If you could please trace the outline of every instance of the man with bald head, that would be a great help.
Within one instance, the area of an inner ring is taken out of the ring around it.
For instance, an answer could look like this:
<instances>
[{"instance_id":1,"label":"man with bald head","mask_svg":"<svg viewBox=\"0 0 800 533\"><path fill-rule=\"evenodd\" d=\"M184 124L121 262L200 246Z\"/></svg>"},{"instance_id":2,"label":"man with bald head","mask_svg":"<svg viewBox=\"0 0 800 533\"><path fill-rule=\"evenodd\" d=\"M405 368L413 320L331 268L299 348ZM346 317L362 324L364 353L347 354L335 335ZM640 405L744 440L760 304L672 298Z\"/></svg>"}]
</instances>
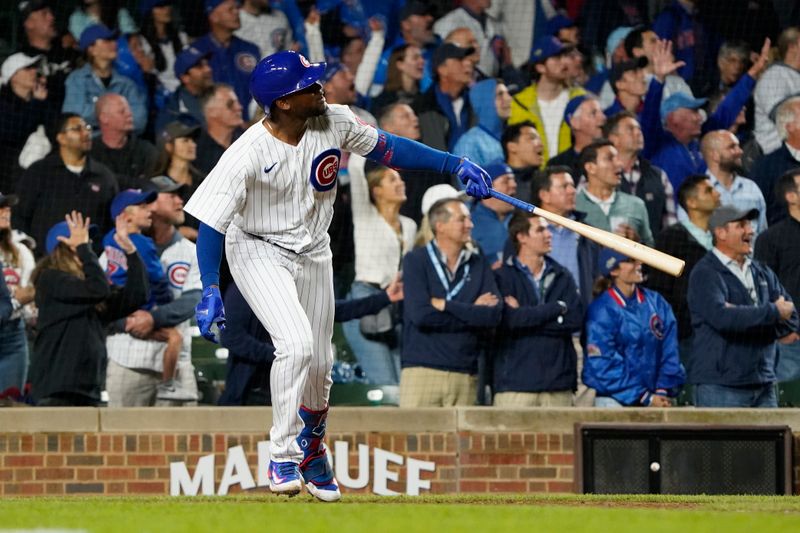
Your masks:
<instances>
[{"instance_id":1,"label":"man with bald head","mask_svg":"<svg viewBox=\"0 0 800 533\"><path fill-rule=\"evenodd\" d=\"M106 93L99 97L95 105L95 109L101 136L92 144L91 157L109 167L116 176L121 189L140 188L142 180L147 178L157 158L157 152L154 146L147 141L139 138L133 133L134 129L133 114L126 98L118 93Z\"/></svg>"},{"instance_id":2,"label":"man with bald head","mask_svg":"<svg viewBox=\"0 0 800 533\"><path fill-rule=\"evenodd\" d=\"M703 138L701 144L701 150L708 167L706 172L714 188L719 192L721 205L728 205L744 211L754 209L758 210L758 218L751 222L756 236L767 228L766 209L765 200L758 186L751 180L740 175L742 171L742 150L737 137L728 130L716 130L706 134Z\"/></svg>"}]
</instances>

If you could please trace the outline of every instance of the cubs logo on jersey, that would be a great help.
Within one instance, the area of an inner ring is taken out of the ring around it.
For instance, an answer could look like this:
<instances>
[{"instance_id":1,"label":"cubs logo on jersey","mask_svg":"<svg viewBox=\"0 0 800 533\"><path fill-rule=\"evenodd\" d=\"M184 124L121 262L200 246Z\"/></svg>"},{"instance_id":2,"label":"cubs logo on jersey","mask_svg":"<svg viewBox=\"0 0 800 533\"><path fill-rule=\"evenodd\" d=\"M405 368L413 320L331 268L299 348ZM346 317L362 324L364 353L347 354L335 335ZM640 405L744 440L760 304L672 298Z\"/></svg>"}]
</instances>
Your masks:
<instances>
[{"instance_id":1,"label":"cubs logo on jersey","mask_svg":"<svg viewBox=\"0 0 800 533\"><path fill-rule=\"evenodd\" d=\"M660 340L664 338L665 334L663 320L655 313L651 315L649 322L650 329L653 334L656 338Z\"/></svg>"},{"instance_id":2,"label":"cubs logo on jersey","mask_svg":"<svg viewBox=\"0 0 800 533\"><path fill-rule=\"evenodd\" d=\"M325 151L320 154L312 161L311 167L310 184L319 192L325 192L329 191L335 187L341 158L341 150L333 148Z\"/></svg>"},{"instance_id":3,"label":"cubs logo on jersey","mask_svg":"<svg viewBox=\"0 0 800 533\"><path fill-rule=\"evenodd\" d=\"M167 278L169 283L172 288L181 289L185 283L190 266L189 262L182 261L178 261L168 265L166 270L167 272Z\"/></svg>"},{"instance_id":4,"label":"cubs logo on jersey","mask_svg":"<svg viewBox=\"0 0 800 533\"><path fill-rule=\"evenodd\" d=\"M251 72L255 67L258 61L256 57L251 54L247 53L240 53L235 56L235 62L238 69L244 72Z\"/></svg>"}]
</instances>

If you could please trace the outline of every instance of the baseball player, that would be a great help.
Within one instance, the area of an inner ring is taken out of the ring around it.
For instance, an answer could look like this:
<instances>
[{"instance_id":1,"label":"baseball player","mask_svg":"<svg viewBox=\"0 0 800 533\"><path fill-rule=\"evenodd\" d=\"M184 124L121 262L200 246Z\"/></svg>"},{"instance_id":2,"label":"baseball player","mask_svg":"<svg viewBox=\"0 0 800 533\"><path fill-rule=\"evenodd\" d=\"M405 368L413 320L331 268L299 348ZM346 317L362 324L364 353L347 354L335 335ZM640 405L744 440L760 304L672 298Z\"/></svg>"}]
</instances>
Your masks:
<instances>
[{"instance_id":1,"label":"baseball player","mask_svg":"<svg viewBox=\"0 0 800 533\"><path fill-rule=\"evenodd\" d=\"M359 121L346 105L327 105L320 82L326 63L311 63L299 53L285 50L262 59L251 74L249 91L268 116L252 126L230 146L184 208L201 222L196 246L204 294L195 311L202 335L216 343L225 320L218 284L223 242L234 281L274 341L276 352L270 378L274 421L270 433L271 460L268 472L272 492L296 495L304 484L310 493L324 501L339 501L340 492L322 444L325 433L333 360L331 344L334 315L332 260L327 231L336 194L337 174L343 149L391 167L416 170L434 170L458 175L470 195L487 198L492 182L484 170L469 161L387 133Z\"/></svg>"}]
</instances>

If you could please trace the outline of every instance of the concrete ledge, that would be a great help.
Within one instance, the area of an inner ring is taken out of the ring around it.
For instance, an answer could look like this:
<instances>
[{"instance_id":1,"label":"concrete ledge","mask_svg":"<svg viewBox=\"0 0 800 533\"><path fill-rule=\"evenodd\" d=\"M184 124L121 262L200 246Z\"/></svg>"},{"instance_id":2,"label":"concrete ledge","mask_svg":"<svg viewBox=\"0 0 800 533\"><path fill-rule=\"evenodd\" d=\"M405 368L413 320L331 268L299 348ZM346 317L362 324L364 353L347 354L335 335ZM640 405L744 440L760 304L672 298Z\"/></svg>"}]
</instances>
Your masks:
<instances>
[{"instance_id":1,"label":"concrete ledge","mask_svg":"<svg viewBox=\"0 0 800 533\"><path fill-rule=\"evenodd\" d=\"M458 410L453 408L437 408L401 409L389 407L362 408L350 407L335 407L331 410L328 423L331 432L353 432L370 431L411 433L430 432L453 432L458 431Z\"/></svg>"},{"instance_id":2,"label":"concrete ledge","mask_svg":"<svg viewBox=\"0 0 800 533\"><path fill-rule=\"evenodd\" d=\"M95 432L99 432L99 410L94 408L69 407L71 408L8 408L0 409L0 432L15 432L26 433Z\"/></svg>"},{"instance_id":3,"label":"concrete ledge","mask_svg":"<svg viewBox=\"0 0 800 533\"><path fill-rule=\"evenodd\" d=\"M499 409L491 407L474 407L472 408L458 408L458 431L515 432L525 431L542 432L572 432L576 422L664 423L664 409L603 409L555 408L531 408Z\"/></svg>"},{"instance_id":4,"label":"concrete ledge","mask_svg":"<svg viewBox=\"0 0 800 533\"><path fill-rule=\"evenodd\" d=\"M571 432L576 422L652 423L736 425L788 425L794 432L800 432L800 409L729 409L721 410L686 408L664 409L599 409L559 408L505 409L485 407L402 409L387 407L340 407L332 409L329 419L329 429L333 433L374 432L406 433L471 431L476 432L541 432L558 433ZM154 433L267 433L272 421L272 409L267 407L224 408L218 407L172 408L100 408L18 408L0 409L0 433L82 433L86 432L113 433L135 432Z\"/></svg>"},{"instance_id":5,"label":"concrete ledge","mask_svg":"<svg viewBox=\"0 0 800 533\"><path fill-rule=\"evenodd\" d=\"M261 432L266 435L272 423L272 409L267 407L222 408L214 407L174 408L164 407L147 407L143 408L100 408L100 432L159 432L178 433L182 432L203 433L216 433L235 432L256 433Z\"/></svg>"}]
</instances>

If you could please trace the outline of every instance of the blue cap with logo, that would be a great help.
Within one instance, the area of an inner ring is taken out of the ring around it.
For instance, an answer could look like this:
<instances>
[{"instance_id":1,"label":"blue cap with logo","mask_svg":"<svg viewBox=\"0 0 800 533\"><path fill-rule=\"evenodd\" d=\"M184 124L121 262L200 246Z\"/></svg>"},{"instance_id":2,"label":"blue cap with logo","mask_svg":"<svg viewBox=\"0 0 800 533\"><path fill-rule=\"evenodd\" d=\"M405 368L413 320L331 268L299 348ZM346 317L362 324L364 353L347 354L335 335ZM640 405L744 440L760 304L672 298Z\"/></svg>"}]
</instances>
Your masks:
<instances>
[{"instance_id":1,"label":"blue cap with logo","mask_svg":"<svg viewBox=\"0 0 800 533\"><path fill-rule=\"evenodd\" d=\"M112 201L110 210L112 218L116 218L127 207L136 205L153 203L157 198L158 194L155 190L147 191L143 191L140 189L127 189L117 194Z\"/></svg>"},{"instance_id":2,"label":"blue cap with logo","mask_svg":"<svg viewBox=\"0 0 800 533\"><path fill-rule=\"evenodd\" d=\"M116 40L119 35L118 31L110 29L104 25L100 24L96 24L87 27L80 35L79 46L82 51L86 51L91 46L98 40Z\"/></svg>"},{"instance_id":3,"label":"blue cap with logo","mask_svg":"<svg viewBox=\"0 0 800 533\"><path fill-rule=\"evenodd\" d=\"M192 47L188 47L179 53L175 61L173 69L176 77L180 78L184 74L190 69L197 65L202 59L207 59L211 56L211 52L202 52L196 48Z\"/></svg>"},{"instance_id":4,"label":"blue cap with logo","mask_svg":"<svg viewBox=\"0 0 800 533\"><path fill-rule=\"evenodd\" d=\"M543 62L549 58L559 55L570 48L569 46L564 44L557 38L553 36L540 37L535 41L530 54L530 63L536 63Z\"/></svg>"},{"instance_id":5,"label":"blue cap with logo","mask_svg":"<svg viewBox=\"0 0 800 533\"><path fill-rule=\"evenodd\" d=\"M660 117L663 124L666 120L667 116L674 111L681 108L687 108L696 110L701 108L708 102L708 98L695 98L688 94L681 92L676 92L661 102L660 111Z\"/></svg>"},{"instance_id":6,"label":"blue cap with logo","mask_svg":"<svg viewBox=\"0 0 800 533\"><path fill-rule=\"evenodd\" d=\"M602 275L608 277L611 271L615 270L621 262L631 261L631 258L621 253L609 248L603 248L599 253L598 258L599 268Z\"/></svg>"},{"instance_id":7,"label":"blue cap with logo","mask_svg":"<svg viewBox=\"0 0 800 533\"><path fill-rule=\"evenodd\" d=\"M501 160L497 160L492 162L485 166L484 170L488 173L492 180L494 180L504 175L513 174L513 170L511 168L505 161Z\"/></svg>"},{"instance_id":8,"label":"blue cap with logo","mask_svg":"<svg viewBox=\"0 0 800 533\"><path fill-rule=\"evenodd\" d=\"M45 248L47 253L51 254L55 249L59 243L58 237L68 238L70 234L70 230L66 221L62 221L51 227L48 232L45 239ZM99 231L99 227L94 224L90 224L89 228L89 234L91 238L97 235Z\"/></svg>"},{"instance_id":9,"label":"blue cap with logo","mask_svg":"<svg viewBox=\"0 0 800 533\"><path fill-rule=\"evenodd\" d=\"M569 100L564 112L564 120L571 128L571 119L580 106L583 102L590 98L587 94L581 94L583 95L578 95Z\"/></svg>"}]
</instances>

